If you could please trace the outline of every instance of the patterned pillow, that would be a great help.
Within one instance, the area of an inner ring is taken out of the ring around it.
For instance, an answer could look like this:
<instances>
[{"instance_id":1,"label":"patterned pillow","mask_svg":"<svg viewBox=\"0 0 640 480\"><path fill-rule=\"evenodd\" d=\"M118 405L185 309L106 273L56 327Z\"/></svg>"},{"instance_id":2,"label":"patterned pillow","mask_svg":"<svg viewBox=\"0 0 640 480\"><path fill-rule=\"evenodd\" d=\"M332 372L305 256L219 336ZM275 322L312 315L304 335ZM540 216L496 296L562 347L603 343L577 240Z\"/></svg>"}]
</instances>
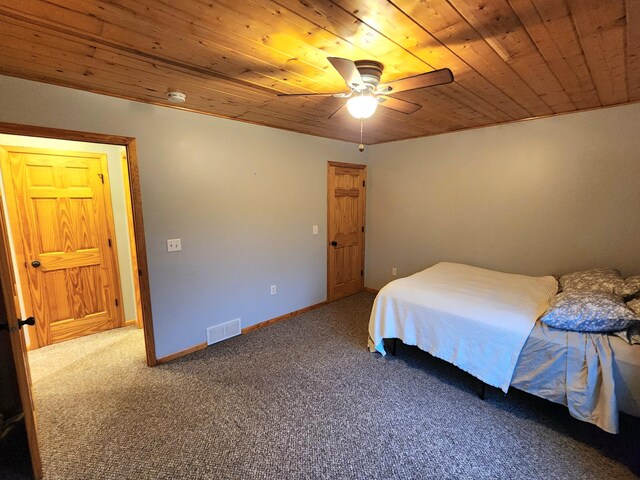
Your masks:
<instances>
[{"instance_id":1,"label":"patterned pillow","mask_svg":"<svg viewBox=\"0 0 640 480\"><path fill-rule=\"evenodd\" d=\"M619 297L612 293L571 291L559 294L553 298L547 311L540 320L552 327L567 330L583 332L612 332L624 330L634 326L640 325L640 317L630 310Z\"/></svg>"},{"instance_id":2,"label":"patterned pillow","mask_svg":"<svg viewBox=\"0 0 640 480\"><path fill-rule=\"evenodd\" d=\"M595 269L591 270L576 272L564 275L560 279L560 284L563 291L584 291L610 293L618 295L627 295L627 286L624 279L619 271L615 269Z\"/></svg>"},{"instance_id":3,"label":"patterned pillow","mask_svg":"<svg viewBox=\"0 0 640 480\"><path fill-rule=\"evenodd\" d=\"M627 307L631 309L636 315L640 316L640 298L636 298L626 303Z\"/></svg>"},{"instance_id":4,"label":"patterned pillow","mask_svg":"<svg viewBox=\"0 0 640 480\"><path fill-rule=\"evenodd\" d=\"M636 293L640 293L640 275L636 276L628 277L625 281L626 291L625 295L635 295Z\"/></svg>"}]
</instances>

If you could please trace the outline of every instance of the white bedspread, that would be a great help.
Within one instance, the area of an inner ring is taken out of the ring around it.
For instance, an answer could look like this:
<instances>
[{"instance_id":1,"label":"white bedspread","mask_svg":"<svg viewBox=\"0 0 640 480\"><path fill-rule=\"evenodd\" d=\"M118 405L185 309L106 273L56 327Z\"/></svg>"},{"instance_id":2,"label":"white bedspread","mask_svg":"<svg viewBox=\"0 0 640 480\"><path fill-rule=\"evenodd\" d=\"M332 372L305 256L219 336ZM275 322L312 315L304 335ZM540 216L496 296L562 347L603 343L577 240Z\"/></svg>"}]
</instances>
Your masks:
<instances>
[{"instance_id":1,"label":"white bedspread","mask_svg":"<svg viewBox=\"0 0 640 480\"><path fill-rule=\"evenodd\" d=\"M369 324L370 348L384 354L383 338L399 338L407 345L414 345L465 370L488 384L507 392L521 350L537 319L546 309L551 298L557 292L557 282L552 276L536 277L502 273L461 264L439 263L432 267L408 277L391 282L380 291L375 300Z\"/></svg>"}]
</instances>

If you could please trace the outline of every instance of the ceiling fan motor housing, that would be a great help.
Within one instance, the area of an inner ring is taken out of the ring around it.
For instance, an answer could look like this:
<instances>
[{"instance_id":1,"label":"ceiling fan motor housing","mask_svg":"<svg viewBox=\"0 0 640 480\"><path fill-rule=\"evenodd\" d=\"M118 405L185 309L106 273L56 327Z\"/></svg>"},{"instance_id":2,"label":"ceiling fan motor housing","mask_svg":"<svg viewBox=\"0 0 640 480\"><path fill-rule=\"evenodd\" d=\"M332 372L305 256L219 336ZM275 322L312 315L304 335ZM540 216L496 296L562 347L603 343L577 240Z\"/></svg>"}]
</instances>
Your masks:
<instances>
[{"instance_id":1,"label":"ceiling fan motor housing","mask_svg":"<svg viewBox=\"0 0 640 480\"><path fill-rule=\"evenodd\" d=\"M384 67L383 63L371 60L358 60L354 62L365 84L370 90L374 90L379 83Z\"/></svg>"}]
</instances>

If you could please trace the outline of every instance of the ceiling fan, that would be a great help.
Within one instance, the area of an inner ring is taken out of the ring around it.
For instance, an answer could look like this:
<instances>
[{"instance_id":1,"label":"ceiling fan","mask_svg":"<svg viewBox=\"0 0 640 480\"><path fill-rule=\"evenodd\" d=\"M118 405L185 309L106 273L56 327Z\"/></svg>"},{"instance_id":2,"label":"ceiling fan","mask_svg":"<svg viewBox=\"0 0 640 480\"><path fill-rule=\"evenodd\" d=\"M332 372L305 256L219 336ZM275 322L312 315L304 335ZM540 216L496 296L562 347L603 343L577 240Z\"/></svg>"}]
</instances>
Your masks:
<instances>
[{"instance_id":1,"label":"ceiling fan","mask_svg":"<svg viewBox=\"0 0 640 480\"><path fill-rule=\"evenodd\" d=\"M447 68L437 70L380 84L380 81L384 67L382 63L372 60L360 60L354 61L347 59L328 56L328 60L343 78L351 91L346 92L328 93L294 94L279 93L278 96L330 96L340 98L348 98L347 102L329 117L330 119L346 107L350 114L354 117L361 120L371 117L374 113L378 105L407 114L413 113L420 109L421 105L389 96L391 94L450 83L454 80L452 72Z\"/></svg>"}]
</instances>

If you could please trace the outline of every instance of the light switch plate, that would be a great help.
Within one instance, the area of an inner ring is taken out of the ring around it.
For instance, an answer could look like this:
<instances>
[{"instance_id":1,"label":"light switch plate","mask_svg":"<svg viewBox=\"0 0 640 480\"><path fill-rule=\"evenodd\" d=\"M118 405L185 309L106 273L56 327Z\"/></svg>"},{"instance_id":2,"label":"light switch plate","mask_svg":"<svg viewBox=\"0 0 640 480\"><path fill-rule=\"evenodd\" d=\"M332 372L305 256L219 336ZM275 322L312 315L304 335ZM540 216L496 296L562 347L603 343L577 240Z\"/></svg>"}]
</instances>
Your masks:
<instances>
[{"instance_id":1,"label":"light switch plate","mask_svg":"<svg viewBox=\"0 0 640 480\"><path fill-rule=\"evenodd\" d=\"M168 239L167 242L167 252L172 252L181 251L181 239Z\"/></svg>"},{"instance_id":2,"label":"light switch plate","mask_svg":"<svg viewBox=\"0 0 640 480\"><path fill-rule=\"evenodd\" d=\"M313 225L313 228L312 229L313 235L318 235L318 225Z\"/></svg>"}]
</instances>

